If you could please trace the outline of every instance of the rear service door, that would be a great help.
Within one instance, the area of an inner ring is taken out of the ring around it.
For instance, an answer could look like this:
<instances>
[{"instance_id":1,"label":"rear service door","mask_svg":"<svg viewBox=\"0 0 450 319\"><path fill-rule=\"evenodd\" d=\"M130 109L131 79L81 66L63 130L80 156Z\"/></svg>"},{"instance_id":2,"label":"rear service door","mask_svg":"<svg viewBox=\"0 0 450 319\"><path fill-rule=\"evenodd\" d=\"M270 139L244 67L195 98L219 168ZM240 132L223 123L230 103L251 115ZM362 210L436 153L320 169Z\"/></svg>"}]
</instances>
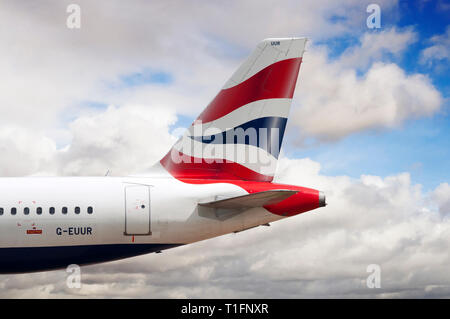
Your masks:
<instances>
[{"instance_id":1,"label":"rear service door","mask_svg":"<svg viewBox=\"0 0 450 319\"><path fill-rule=\"evenodd\" d=\"M150 197L150 187L143 185L131 185L125 187L125 235L151 235L151 220Z\"/></svg>"}]
</instances>

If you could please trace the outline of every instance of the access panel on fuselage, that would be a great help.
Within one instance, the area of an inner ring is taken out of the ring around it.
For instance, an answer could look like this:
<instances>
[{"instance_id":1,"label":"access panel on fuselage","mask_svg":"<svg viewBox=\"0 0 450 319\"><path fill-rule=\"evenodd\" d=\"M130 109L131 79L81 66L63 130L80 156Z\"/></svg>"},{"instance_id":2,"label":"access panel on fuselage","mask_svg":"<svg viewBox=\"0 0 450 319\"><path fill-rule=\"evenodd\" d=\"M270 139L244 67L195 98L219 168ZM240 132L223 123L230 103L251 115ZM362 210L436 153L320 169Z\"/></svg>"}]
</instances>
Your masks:
<instances>
[{"instance_id":1,"label":"access panel on fuselage","mask_svg":"<svg viewBox=\"0 0 450 319\"><path fill-rule=\"evenodd\" d=\"M143 185L132 185L125 187L125 235L151 235L151 220L150 197L150 187Z\"/></svg>"}]
</instances>

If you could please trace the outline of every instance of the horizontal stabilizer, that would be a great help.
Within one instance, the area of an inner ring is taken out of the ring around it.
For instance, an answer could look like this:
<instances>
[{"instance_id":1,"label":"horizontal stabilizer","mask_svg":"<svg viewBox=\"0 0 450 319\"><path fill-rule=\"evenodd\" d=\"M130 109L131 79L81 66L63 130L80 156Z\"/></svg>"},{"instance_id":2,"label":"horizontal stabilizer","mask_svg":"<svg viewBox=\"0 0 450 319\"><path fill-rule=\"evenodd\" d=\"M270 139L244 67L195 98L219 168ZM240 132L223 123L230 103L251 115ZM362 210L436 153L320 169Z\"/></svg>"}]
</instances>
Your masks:
<instances>
[{"instance_id":1,"label":"horizontal stabilizer","mask_svg":"<svg viewBox=\"0 0 450 319\"><path fill-rule=\"evenodd\" d=\"M199 203L200 206L208 207L212 208L235 209L245 209L264 206L278 203L297 193L299 191L287 190L269 190L271 191L266 191L240 196L225 199L209 202L203 203Z\"/></svg>"}]
</instances>

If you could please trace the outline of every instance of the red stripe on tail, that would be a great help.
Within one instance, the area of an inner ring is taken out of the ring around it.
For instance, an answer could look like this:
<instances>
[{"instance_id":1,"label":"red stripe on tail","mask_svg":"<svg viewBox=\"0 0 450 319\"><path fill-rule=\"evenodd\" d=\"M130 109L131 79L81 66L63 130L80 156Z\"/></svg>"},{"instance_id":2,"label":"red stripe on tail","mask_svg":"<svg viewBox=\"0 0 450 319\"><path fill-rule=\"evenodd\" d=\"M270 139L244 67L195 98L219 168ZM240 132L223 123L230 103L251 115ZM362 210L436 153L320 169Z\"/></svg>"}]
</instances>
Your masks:
<instances>
[{"instance_id":1,"label":"red stripe on tail","mask_svg":"<svg viewBox=\"0 0 450 319\"><path fill-rule=\"evenodd\" d=\"M204 123L212 121L221 117L229 113L242 106L255 101L274 98L292 98L294 93L295 87L302 58L293 58L280 61L270 65L236 86L226 89L221 90L214 99L200 115L197 119Z\"/></svg>"},{"instance_id":2,"label":"red stripe on tail","mask_svg":"<svg viewBox=\"0 0 450 319\"><path fill-rule=\"evenodd\" d=\"M204 159L192 157L182 153L175 154L177 157L177 161L181 159L180 163L174 162L171 157L171 152L178 152L173 150L166 154L166 155L160 162L165 169L173 176L178 179L186 178L201 179L213 179L236 180L248 180L264 182L269 182L273 180L273 176L269 176L261 174L232 161L224 160L220 162L216 159Z\"/></svg>"}]
</instances>

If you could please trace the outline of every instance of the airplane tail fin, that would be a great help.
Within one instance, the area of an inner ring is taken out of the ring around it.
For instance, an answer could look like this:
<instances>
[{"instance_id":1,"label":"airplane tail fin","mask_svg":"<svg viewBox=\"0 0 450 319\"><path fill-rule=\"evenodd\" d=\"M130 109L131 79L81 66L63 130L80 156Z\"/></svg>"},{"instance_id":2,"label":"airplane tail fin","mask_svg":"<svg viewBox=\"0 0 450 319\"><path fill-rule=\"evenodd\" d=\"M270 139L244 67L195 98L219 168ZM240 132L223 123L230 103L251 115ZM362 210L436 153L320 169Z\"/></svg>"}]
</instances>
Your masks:
<instances>
[{"instance_id":1,"label":"airplane tail fin","mask_svg":"<svg viewBox=\"0 0 450 319\"><path fill-rule=\"evenodd\" d=\"M300 66L307 38L276 38L263 40L244 63L239 67L212 101L160 162L164 168L177 178L222 179L260 181L272 181L275 171Z\"/></svg>"}]
</instances>

